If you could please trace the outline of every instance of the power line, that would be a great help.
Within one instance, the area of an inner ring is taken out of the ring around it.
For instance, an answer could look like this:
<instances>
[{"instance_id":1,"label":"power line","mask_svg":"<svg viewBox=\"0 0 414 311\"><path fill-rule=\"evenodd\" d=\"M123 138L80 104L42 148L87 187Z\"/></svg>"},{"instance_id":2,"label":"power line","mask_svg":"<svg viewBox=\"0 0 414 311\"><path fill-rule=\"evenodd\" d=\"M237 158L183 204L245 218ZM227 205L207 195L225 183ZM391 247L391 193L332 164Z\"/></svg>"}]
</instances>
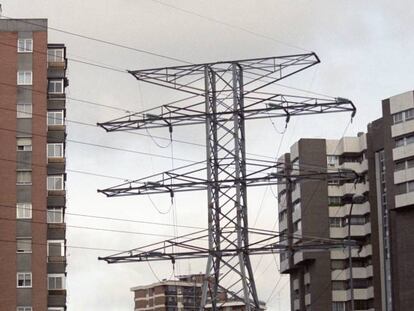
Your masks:
<instances>
[{"instance_id":1,"label":"power line","mask_svg":"<svg viewBox=\"0 0 414 311\"><path fill-rule=\"evenodd\" d=\"M68 142L95 147L107 149L120 151L137 154L148 156L156 157L166 159L170 159L170 156L151 153L129 149L122 148L109 146L100 144L82 141L70 139L66 139L65 141ZM0 127L0 130L5 131L12 132L16 132L24 134L27 134L32 136L45 137L47 138L47 135L40 134L36 133L21 131L17 131L12 129L4 128ZM185 162L196 163L197 161L181 158L175 158L178 160ZM119 179L125 179L123 178L116 178Z\"/></svg>"},{"instance_id":2,"label":"power line","mask_svg":"<svg viewBox=\"0 0 414 311\"><path fill-rule=\"evenodd\" d=\"M156 136L149 133L147 134L131 131L124 131L122 132L134 135L149 137L154 140L155 139L166 140L170 142L171 138ZM103 105L88 101L74 98L66 97L66 99L69 99L82 102L84 103L88 103L108 108L112 108L118 110L126 111L122 109L113 107L111 106ZM206 147L204 144L196 143L183 140L172 139L173 142L195 146L200 147ZM97 128L96 124L93 124L69 119L65 118L65 121L70 123L92 127ZM271 158L273 157L252 153L247 153L247 154L264 158ZM4 107L0 107L0 109L8 111L23 112L18 110ZM21 87L33 91L43 94L49 94L46 92L38 91L30 88ZM47 116L43 114L32 113L32 115L38 116L42 118L47 118ZM11 87L17 88L18 86L0 82L0 85L5 85ZM123 151L132 152L130 150L119 148L108 147L108 148L113 149L120 149L118 150ZM134 153L148 155L147 153L143 152L134 151ZM177 158L175 159L185 161L190 162L191 160ZM102 145L96 144L95 147L107 147ZM67 139L67 141L71 141L77 143L81 143L81 142ZM178 102L175 101L168 104Z\"/></svg>"},{"instance_id":3,"label":"power line","mask_svg":"<svg viewBox=\"0 0 414 311\"><path fill-rule=\"evenodd\" d=\"M178 58L165 55L138 48L132 47L122 44L89 36L58 28L49 26L44 27L44 25L19 19L19 23L20 22L46 29L52 30L58 32L77 37L81 38L112 46L145 54L162 58L179 62L186 64L193 64L189 62ZM3 15L1 16L7 19L16 19L14 18Z\"/></svg>"},{"instance_id":4,"label":"power line","mask_svg":"<svg viewBox=\"0 0 414 311\"><path fill-rule=\"evenodd\" d=\"M128 74L127 70L125 69L121 69L113 67L109 65L102 65L85 61L72 58L68 57L66 57L66 59L71 61L76 62L87 65L97 67L104 69L110 70L121 73ZM48 52L44 52L39 50L32 49L32 52L40 54L49 56L55 54L49 54ZM17 45L9 44L4 42L0 42L0 45L11 47L16 49L19 47Z\"/></svg>"},{"instance_id":5,"label":"power line","mask_svg":"<svg viewBox=\"0 0 414 311\"><path fill-rule=\"evenodd\" d=\"M116 252L121 250L111 249L102 248L90 247L81 246L69 245L64 246L67 248L76 249L88 250L101 251ZM17 240L10 240L0 239L0 242L17 244ZM47 243L43 243L33 242L32 240L32 244L35 245L48 246Z\"/></svg>"},{"instance_id":6,"label":"power line","mask_svg":"<svg viewBox=\"0 0 414 311\"><path fill-rule=\"evenodd\" d=\"M172 227L173 225L166 223L155 222L149 221L141 221L137 220L109 217L96 215L84 214L66 212L65 210L65 215L69 215L72 216L89 218L96 219L100 219L107 220L124 222L137 223L147 225L161 226ZM199 230L205 228L195 226L185 225L181 225L177 224L177 227L188 229L195 229ZM0 203L0 206L5 208L16 209L16 206L10 205L8 205ZM44 213L48 213L46 209L37 209L32 207L31 209L32 211L36 211Z\"/></svg>"},{"instance_id":7,"label":"power line","mask_svg":"<svg viewBox=\"0 0 414 311\"><path fill-rule=\"evenodd\" d=\"M303 51L310 52L312 52L311 51L285 42L281 40L276 39L272 37L264 35L260 33L250 30L246 28L235 25L204 15L198 13L193 11L176 6L169 4L163 2L158 0L149 0L164 6L183 12L187 14L193 15L206 20L238 30L258 37L272 41L276 43L280 44Z\"/></svg>"},{"instance_id":8,"label":"power line","mask_svg":"<svg viewBox=\"0 0 414 311\"><path fill-rule=\"evenodd\" d=\"M169 235L160 234L141 232L131 231L121 230L102 228L92 227L86 226L82 226L65 224L66 227L89 230L100 231L115 233L120 233L138 235L157 237L170 238L175 237L171 235ZM44 225L48 225L50 224L46 222L34 221L31 219L16 219L0 217L0 220L7 221L18 222L16 221Z\"/></svg>"}]
</instances>

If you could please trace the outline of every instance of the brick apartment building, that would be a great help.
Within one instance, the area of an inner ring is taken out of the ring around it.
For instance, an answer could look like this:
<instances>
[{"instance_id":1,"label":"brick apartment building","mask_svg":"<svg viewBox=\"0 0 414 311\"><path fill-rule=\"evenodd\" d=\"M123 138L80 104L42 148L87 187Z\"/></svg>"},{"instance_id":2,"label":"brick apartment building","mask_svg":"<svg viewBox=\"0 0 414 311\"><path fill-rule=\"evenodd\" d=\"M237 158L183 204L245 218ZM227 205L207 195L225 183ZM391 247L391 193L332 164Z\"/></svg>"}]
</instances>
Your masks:
<instances>
[{"instance_id":1,"label":"brick apartment building","mask_svg":"<svg viewBox=\"0 0 414 311\"><path fill-rule=\"evenodd\" d=\"M303 181L293 184L287 181L278 187L279 213L279 229L286 237L283 242L289 245L298 242L301 236L312 236L343 240L348 238L348 224L351 224L351 239L361 242L361 249L352 249L352 274L354 293L354 310L408 311L413 309L414 301L414 278L412 277L414 269L414 170L414 92L407 92L382 101L383 117L369 124L367 134L361 133L356 137L345 137L339 140L321 139L301 139L290 148L290 152L282 156L279 160L285 163L284 169L292 173L314 169L353 169L363 177L357 184L321 181ZM296 311L347 311L351 310L350 271L348 252L344 249L321 252L299 252L288 254L281 254L281 272L290 274L291 310ZM366 202L352 205L351 199L354 194L366 196Z\"/></svg>"},{"instance_id":2,"label":"brick apartment building","mask_svg":"<svg viewBox=\"0 0 414 311\"><path fill-rule=\"evenodd\" d=\"M0 19L0 178L1 182L0 197L0 310L35 311L62 311L66 309L66 298L65 281L66 277L65 206L65 115L65 88L68 84L66 77L66 50L64 44L48 44L47 31L47 19Z\"/></svg>"},{"instance_id":3,"label":"brick apartment building","mask_svg":"<svg viewBox=\"0 0 414 311\"><path fill-rule=\"evenodd\" d=\"M164 280L160 282L148 285L134 287L130 289L134 294L134 300L135 304L134 311L147 311L151 310L156 311L194 311L199 310L201 299L203 279L205 275L201 274L179 276L177 280ZM227 311L241 311L245 310L244 303L239 301L228 299L225 293L221 293L220 302L217 309ZM211 305L207 304L205 310L212 310ZM263 302L263 310L265 309L265 305Z\"/></svg>"}]
</instances>

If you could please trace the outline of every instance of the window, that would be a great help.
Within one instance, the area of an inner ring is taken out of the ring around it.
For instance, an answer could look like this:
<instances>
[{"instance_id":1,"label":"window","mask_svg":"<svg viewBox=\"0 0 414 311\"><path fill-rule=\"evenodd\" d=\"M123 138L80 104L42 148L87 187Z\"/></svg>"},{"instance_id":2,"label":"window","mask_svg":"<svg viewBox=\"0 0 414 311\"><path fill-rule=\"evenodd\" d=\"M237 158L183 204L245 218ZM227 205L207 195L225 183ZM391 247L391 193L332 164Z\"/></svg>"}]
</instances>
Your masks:
<instances>
[{"instance_id":1,"label":"window","mask_svg":"<svg viewBox=\"0 0 414 311\"><path fill-rule=\"evenodd\" d=\"M332 281L332 289L335 290L346 290L347 288L347 282L345 281Z\"/></svg>"},{"instance_id":2,"label":"window","mask_svg":"<svg viewBox=\"0 0 414 311\"><path fill-rule=\"evenodd\" d=\"M48 274L48 289L51 290L58 290L65 289L65 275L63 274Z\"/></svg>"},{"instance_id":3,"label":"window","mask_svg":"<svg viewBox=\"0 0 414 311\"><path fill-rule=\"evenodd\" d=\"M54 257L60 257L64 256L65 251L64 250L64 241L62 240L51 240L47 241L47 256Z\"/></svg>"},{"instance_id":4,"label":"window","mask_svg":"<svg viewBox=\"0 0 414 311\"><path fill-rule=\"evenodd\" d=\"M331 206L338 206L342 205L342 198L338 196L329 196L328 199L328 205Z\"/></svg>"},{"instance_id":5,"label":"window","mask_svg":"<svg viewBox=\"0 0 414 311\"><path fill-rule=\"evenodd\" d=\"M50 143L52 144L47 144L47 154L48 158L59 158L63 157L63 149L64 151L63 144L61 143Z\"/></svg>"},{"instance_id":6,"label":"window","mask_svg":"<svg viewBox=\"0 0 414 311\"><path fill-rule=\"evenodd\" d=\"M285 210L279 213L279 222L282 222L285 218L287 215L287 211Z\"/></svg>"},{"instance_id":7,"label":"window","mask_svg":"<svg viewBox=\"0 0 414 311\"><path fill-rule=\"evenodd\" d=\"M17 76L17 84L20 85L32 85L32 72L30 71L18 71Z\"/></svg>"},{"instance_id":8,"label":"window","mask_svg":"<svg viewBox=\"0 0 414 311\"><path fill-rule=\"evenodd\" d=\"M21 53L29 53L33 52L33 39L18 39L18 52Z\"/></svg>"},{"instance_id":9,"label":"window","mask_svg":"<svg viewBox=\"0 0 414 311\"><path fill-rule=\"evenodd\" d=\"M396 124L400 123L404 121L404 113L402 112L398 112L400 113L393 114L393 123Z\"/></svg>"},{"instance_id":10,"label":"window","mask_svg":"<svg viewBox=\"0 0 414 311\"><path fill-rule=\"evenodd\" d=\"M301 206L301 204L299 203L301 203L300 199L297 199L297 201L296 199L294 203L293 201L293 213L294 213L300 210Z\"/></svg>"},{"instance_id":11,"label":"window","mask_svg":"<svg viewBox=\"0 0 414 311\"><path fill-rule=\"evenodd\" d=\"M409 159L405 162L407 162L407 168L413 168L414 166L414 159Z\"/></svg>"},{"instance_id":12,"label":"window","mask_svg":"<svg viewBox=\"0 0 414 311\"><path fill-rule=\"evenodd\" d=\"M17 245L17 252L20 253L31 253L32 251L32 240L30 239L17 239L16 243Z\"/></svg>"},{"instance_id":13,"label":"window","mask_svg":"<svg viewBox=\"0 0 414 311\"><path fill-rule=\"evenodd\" d=\"M17 185L31 185L32 183L31 172L29 171L19 171L16 173L17 179Z\"/></svg>"},{"instance_id":14,"label":"window","mask_svg":"<svg viewBox=\"0 0 414 311\"><path fill-rule=\"evenodd\" d=\"M331 166L333 166L337 165L339 161L339 157L336 155L327 155L327 164Z\"/></svg>"},{"instance_id":15,"label":"window","mask_svg":"<svg viewBox=\"0 0 414 311\"><path fill-rule=\"evenodd\" d=\"M63 175L52 175L47 177L47 190L64 190L64 179Z\"/></svg>"},{"instance_id":16,"label":"window","mask_svg":"<svg viewBox=\"0 0 414 311\"><path fill-rule=\"evenodd\" d=\"M48 54L47 58L48 62L64 62L64 49L48 49Z\"/></svg>"},{"instance_id":17,"label":"window","mask_svg":"<svg viewBox=\"0 0 414 311\"><path fill-rule=\"evenodd\" d=\"M346 261L344 260L331 260L331 269L334 270L342 270L346 268Z\"/></svg>"},{"instance_id":18,"label":"window","mask_svg":"<svg viewBox=\"0 0 414 311\"><path fill-rule=\"evenodd\" d=\"M32 118L32 104L28 103L18 103L16 109L17 114L17 118Z\"/></svg>"},{"instance_id":19,"label":"window","mask_svg":"<svg viewBox=\"0 0 414 311\"><path fill-rule=\"evenodd\" d=\"M395 165L395 171L397 171L404 170L405 168L405 163L407 162L403 161L401 162L396 162Z\"/></svg>"},{"instance_id":20,"label":"window","mask_svg":"<svg viewBox=\"0 0 414 311\"><path fill-rule=\"evenodd\" d=\"M407 192L413 192L414 190L414 181L409 181L407 184Z\"/></svg>"},{"instance_id":21,"label":"window","mask_svg":"<svg viewBox=\"0 0 414 311\"><path fill-rule=\"evenodd\" d=\"M406 111L405 112L405 119L406 121L410 120L414 118L414 109L410 109Z\"/></svg>"},{"instance_id":22,"label":"window","mask_svg":"<svg viewBox=\"0 0 414 311\"><path fill-rule=\"evenodd\" d=\"M296 222L293 224L293 227L294 231L300 231L302 229L301 226L301 222L300 220Z\"/></svg>"},{"instance_id":23,"label":"window","mask_svg":"<svg viewBox=\"0 0 414 311\"><path fill-rule=\"evenodd\" d=\"M333 302L332 305L332 311L345 311L346 309L346 303L344 302Z\"/></svg>"},{"instance_id":24,"label":"window","mask_svg":"<svg viewBox=\"0 0 414 311\"><path fill-rule=\"evenodd\" d=\"M331 217L333 218L329 218L330 222L330 227L340 227L342 226L342 222L340 217Z\"/></svg>"},{"instance_id":25,"label":"window","mask_svg":"<svg viewBox=\"0 0 414 311\"><path fill-rule=\"evenodd\" d=\"M352 216L350 219L351 226L352 225L364 225L366 222L366 217L364 216ZM348 219L350 218L346 218L343 226L348 225Z\"/></svg>"},{"instance_id":26,"label":"window","mask_svg":"<svg viewBox=\"0 0 414 311\"><path fill-rule=\"evenodd\" d=\"M32 287L32 273L26 272L22 273L17 273L17 287L20 288L28 288Z\"/></svg>"},{"instance_id":27,"label":"window","mask_svg":"<svg viewBox=\"0 0 414 311\"><path fill-rule=\"evenodd\" d=\"M411 144L414 143L414 135L409 135L411 136L401 137L396 139L395 142L395 147L398 147Z\"/></svg>"},{"instance_id":28,"label":"window","mask_svg":"<svg viewBox=\"0 0 414 311\"><path fill-rule=\"evenodd\" d=\"M28 219L32 218L32 204L30 203L17 203L16 206L16 217L19 219Z\"/></svg>"},{"instance_id":29,"label":"window","mask_svg":"<svg viewBox=\"0 0 414 311\"><path fill-rule=\"evenodd\" d=\"M32 139L30 138L17 138L17 151L32 151Z\"/></svg>"},{"instance_id":30,"label":"window","mask_svg":"<svg viewBox=\"0 0 414 311\"><path fill-rule=\"evenodd\" d=\"M395 142L395 147L399 147L404 145L404 138L398 138L400 139L396 139Z\"/></svg>"},{"instance_id":31,"label":"window","mask_svg":"<svg viewBox=\"0 0 414 311\"><path fill-rule=\"evenodd\" d=\"M47 114L47 124L50 125L62 125L64 124L63 120L64 116L63 115L63 111L48 111Z\"/></svg>"},{"instance_id":32,"label":"window","mask_svg":"<svg viewBox=\"0 0 414 311\"><path fill-rule=\"evenodd\" d=\"M411 136L407 136L406 139L406 145L414 143L414 135L409 135Z\"/></svg>"},{"instance_id":33,"label":"window","mask_svg":"<svg viewBox=\"0 0 414 311\"><path fill-rule=\"evenodd\" d=\"M55 79L53 80L49 80L48 85L48 93L55 94L62 94L64 89L63 83L63 79Z\"/></svg>"},{"instance_id":34,"label":"window","mask_svg":"<svg viewBox=\"0 0 414 311\"><path fill-rule=\"evenodd\" d=\"M18 308L17 306L17 311L32 311L32 307L26 306L19 306Z\"/></svg>"},{"instance_id":35,"label":"window","mask_svg":"<svg viewBox=\"0 0 414 311\"><path fill-rule=\"evenodd\" d=\"M63 223L63 208L49 208L47 211L47 223Z\"/></svg>"}]
</instances>

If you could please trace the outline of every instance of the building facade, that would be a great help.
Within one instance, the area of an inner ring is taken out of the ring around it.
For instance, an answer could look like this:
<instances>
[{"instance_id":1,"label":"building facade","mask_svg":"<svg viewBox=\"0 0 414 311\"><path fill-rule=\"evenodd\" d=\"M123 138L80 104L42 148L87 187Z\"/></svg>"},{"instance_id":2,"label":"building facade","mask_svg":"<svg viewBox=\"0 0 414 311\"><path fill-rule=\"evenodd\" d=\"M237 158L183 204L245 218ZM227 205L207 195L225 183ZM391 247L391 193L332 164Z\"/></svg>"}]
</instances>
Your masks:
<instances>
[{"instance_id":1,"label":"building facade","mask_svg":"<svg viewBox=\"0 0 414 311\"><path fill-rule=\"evenodd\" d=\"M134 300L135 304L134 311L194 311L199 310L201 299L204 274L191 274L193 275L178 276L178 280L164 280L160 282L144 286L131 287L131 291L134 292ZM218 310L229 311L242 311L246 310L243 301L236 301L228 297L225 292L218 293L220 302L217 306ZM207 303L205 310L212 310L211 304ZM261 302L262 310L266 309L264 302Z\"/></svg>"},{"instance_id":2,"label":"building facade","mask_svg":"<svg viewBox=\"0 0 414 311\"><path fill-rule=\"evenodd\" d=\"M282 156L279 161L284 162L284 170L290 174L304 173L314 169L325 171L343 169L351 169L360 174L361 178L358 183L329 182L325 180L301 181L296 184L287 180L278 186L279 226L282 236L282 242L291 246L299 242L301 237L314 237L343 240L349 239L348 224L350 223L350 238L359 242L362 247L351 250L352 266L352 274L350 268L349 254L347 249L315 252L298 252L281 254L281 271L291 275L291 310L346 311L351 310L351 285L353 289L354 310L382 310L386 311L399 310L411 310L414 303L413 281L412 277L414 252L414 213L411 208L414 204L414 92L408 92L383 100L383 117L369 124L367 134L359 133L357 137L345 137L339 140L319 139L301 139L290 148L290 152ZM366 200L362 203L352 203L352 198L355 194L364 196Z\"/></svg>"},{"instance_id":3,"label":"building facade","mask_svg":"<svg viewBox=\"0 0 414 311\"><path fill-rule=\"evenodd\" d=\"M2 310L33 311L66 311L66 245L64 216L66 199L65 186L66 175L65 170L65 88L68 84L66 76L66 50L64 44L48 44L47 35L47 19L0 19L0 145L0 179L2 183L0 190L0 305Z\"/></svg>"},{"instance_id":4,"label":"building facade","mask_svg":"<svg viewBox=\"0 0 414 311\"><path fill-rule=\"evenodd\" d=\"M378 293L382 300L382 310L391 311L405 311L412 310L414 305L414 280L413 276L414 266L414 161L414 92L411 91L385 99L382 103L383 117L368 125L369 177L372 181L370 191L370 200L377 216L378 239L374 242L380 258L378 272L381 282L381 287Z\"/></svg>"},{"instance_id":5,"label":"building facade","mask_svg":"<svg viewBox=\"0 0 414 311\"><path fill-rule=\"evenodd\" d=\"M130 289L134 293L135 311L154 310L154 311L187 310L197 311L201 300L202 275L195 275L193 276L189 276L181 277L177 280L167 280L146 286L138 286Z\"/></svg>"}]
</instances>

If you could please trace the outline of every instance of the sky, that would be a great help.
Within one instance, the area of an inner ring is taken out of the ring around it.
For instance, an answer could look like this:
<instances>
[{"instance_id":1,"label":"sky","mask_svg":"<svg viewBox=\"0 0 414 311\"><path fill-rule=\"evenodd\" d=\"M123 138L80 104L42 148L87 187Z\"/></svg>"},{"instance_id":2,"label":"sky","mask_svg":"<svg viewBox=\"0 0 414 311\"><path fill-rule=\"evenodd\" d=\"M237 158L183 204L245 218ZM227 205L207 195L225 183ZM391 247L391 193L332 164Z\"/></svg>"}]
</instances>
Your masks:
<instances>
[{"instance_id":1,"label":"sky","mask_svg":"<svg viewBox=\"0 0 414 311\"><path fill-rule=\"evenodd\" d=\"M357 106L357 115L349 126L350 114L323 115L292 120L283 135L284 120L251 122L248 128L247 141L248 152L274 157L284 152L300 137L318 137L337 138L344 135L351 136L366 130L366 124L381 116L381 100L413 89L414 73L414 39L414 2L400 0L392 1L318 0L306 1L244 0L210 1L168 0L70 0L2 0L3 15L15 18L47 18L51 27L195 63L294 54L313 51L322 59L320 64L284 81L284 85L317 93L348 98ZM96 258L158 241L174 234L174 214L178 224L205 227L207 214L205 193L179 194L172 208L168 196L117 198L106 198L95 190L119 184L122 180L139 178L186 164L186 160L204 160L205 152L202 146L176 142L168 147L168 141L147 135L168 137L168 130L152 130L143 136L129 133L107 133L98 127L82 125L73 121L94 125L133 112L155 107L176 99L176 94L137 81L128 74L70 61L68 67L69 88L67 106L67 213L67 271L68 311L87 310L124 311L133 310L133 296L129 289L134 286L151 283L172 276L172 265L168 263L108 265ZM66 43L68 57L124 70L143 69L179 65L177 61L90 40L49 29L49 43ZM275 257L252 258L260 299L268 302L268 310L289 310L288 277L279 274ZM277 202L270 188L249 190L249 219L261 228L272 229L277 219ZM174 129L173 139L204 145L203 128L190 129ZM180 274L203 272L205 262L178 263L175 273ZM276 85L273 91L291 94L312 94ZM95 215L136 221L118 221L92 217L81 217L73 214ZM145 225L142 221L165 223L171 226ZM179 234L189 233L192 229L178 228ZM151 156L117 149L125 149L152 154ZM85 229L80 227L115 230L120 232ZM167 159L172 154L175 160ZM102 175L85 174L78 171ZM90 103L73 100L81 99Z\"/></svg>"}]
</instances>

